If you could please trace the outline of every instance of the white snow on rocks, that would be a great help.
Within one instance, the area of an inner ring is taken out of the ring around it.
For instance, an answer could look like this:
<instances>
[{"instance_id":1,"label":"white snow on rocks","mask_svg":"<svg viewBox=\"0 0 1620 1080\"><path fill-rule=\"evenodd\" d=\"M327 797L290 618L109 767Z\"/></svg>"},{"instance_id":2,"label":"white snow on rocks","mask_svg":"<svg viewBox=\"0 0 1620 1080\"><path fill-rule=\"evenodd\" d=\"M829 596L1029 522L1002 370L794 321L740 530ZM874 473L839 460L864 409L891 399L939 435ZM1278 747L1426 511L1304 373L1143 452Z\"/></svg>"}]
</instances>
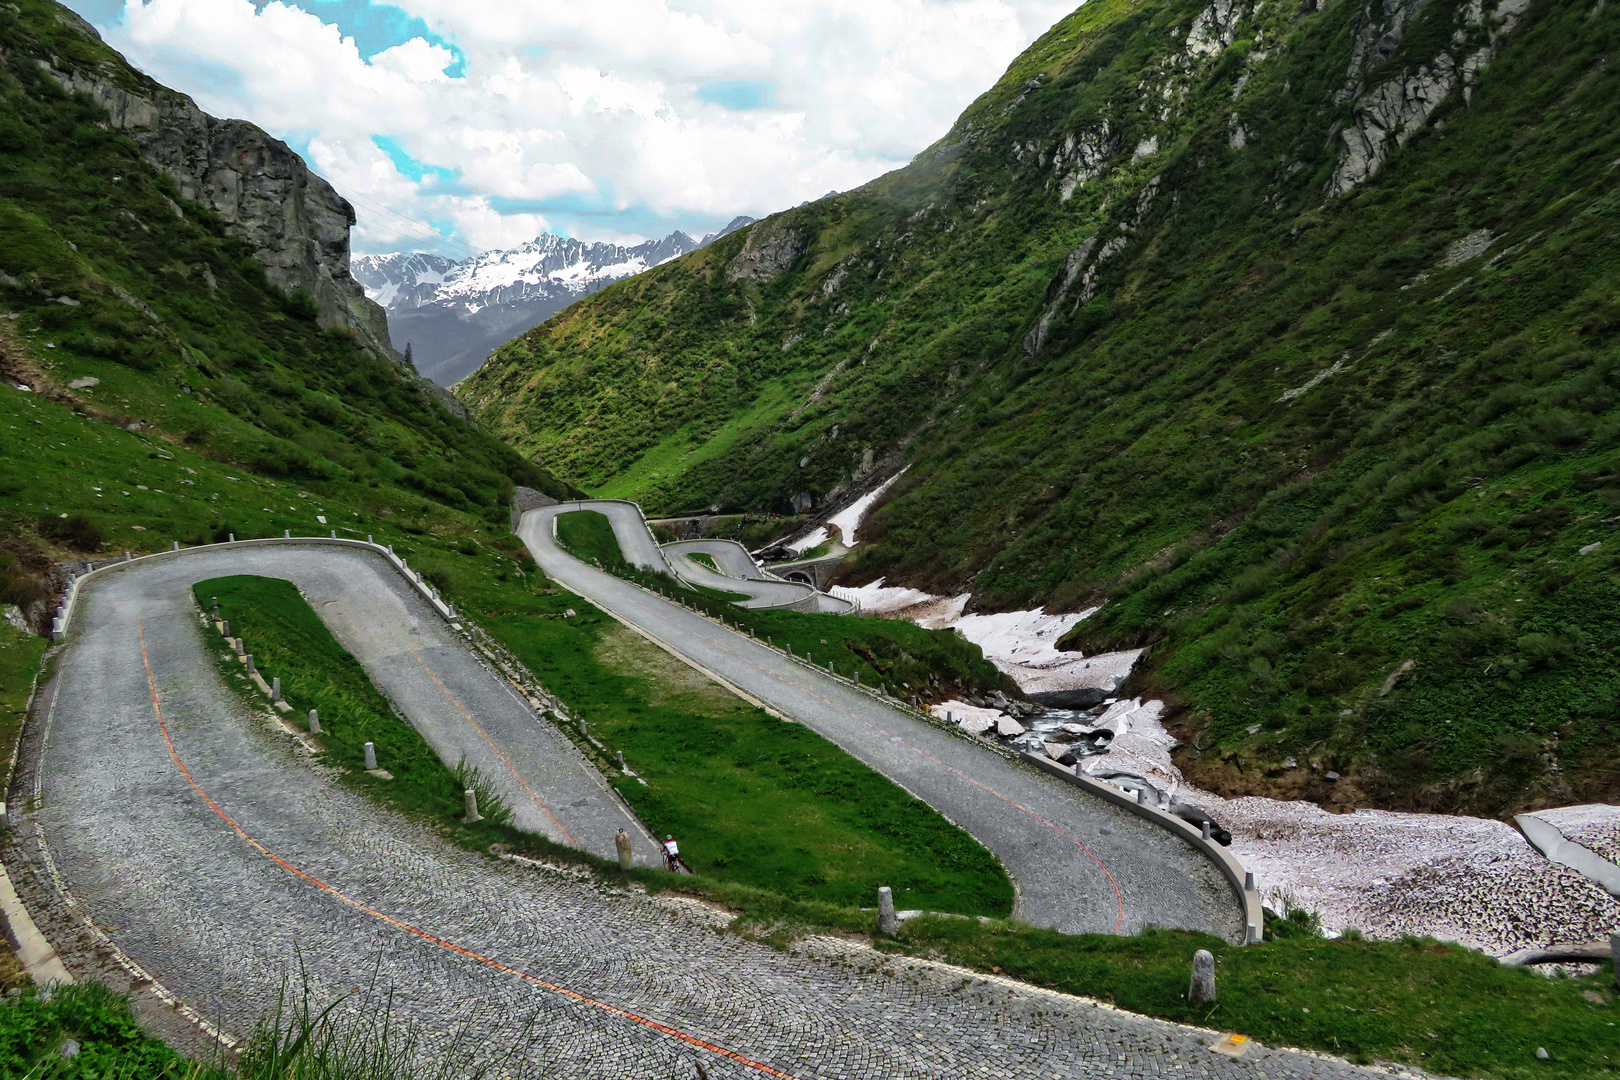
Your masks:
<instances>
[{"instance_id":1,"label":"white snow on rocks","mask_svg":"<svg viewBox=\"0 0 1620 1080\"><path fill-rule=\"evenodd\" d=\"M1178 741L1162 725L1162 701L1119 700L1086 724L1115 733L1106 753L1082 759L1086 774L1117 771L1142 777L1165 798L1201 807L1233 833L1232 854L1256 875L1257 885L1274 911L1296 905L1316 912L1330 934L1353 928L1380 940L1423 934L1502 956L1530 946L1598 940L1620 926L1620 902L1597 883L1544 857L1506 823L1473 817L1363 810L1337 815L1308 802L1246 797L1229 800L1187 785L1170 756ZM1137 650L1091 656L1057 650L1054 643L1091 612L1057 615L1034 611L964 615L970 595L943 597L910 588L885 586L882 579L857 589L834 587L834 595L858 601L864 612L905 618L929 628L956 628L1027 693L1096 686L1110 693L1123 683L1141 652ZM1620 861L1620 807L1590 806L1535 812L1571 839L1610 860ZM994 738L1005 713L952 700L931 708L937 718L950 714L965 731ZM1033 748L1048 734L1037 725Z\"/></svg>"},{"instance_id":2,"label":"white snow on rocks","mask_svg":"<svg viewBox=\"0 0 1620 1080\"><path fill-rule=\"evenodd\" d=\"M1177 741L1161 725L1162 702L1120 701L1095 721L1117 733L1108 753L1082 762L1085 773L1120 771L1138 774L1173 800L1198 805L1233 833L1232 854L1256 875L1257 886L1273 910L1296 905L1316 912L1331 934L1353 927L1374 938L1428 935L1501 956L1532 945L1597 940L1620 924L1620 903L1592 881L1539 855L1509 824L1480 818L1367 810L1337 815L1308 802L1246 797L1229 800L1187 785L1169 756ZM1620 808L1604 807L1589 817L1620 824Z\"/></svg>"},{"instance_id":3,"label":"white snow on rocks","mask_svg":"<svg viewBox=\"0 0 1620 1080\"><path fill-rule=\"evenodd\" d=\"M857 528L873 505L906 470L902 470L837 514L828 519L828 525L837 529L841 535L843 544L848 548L857 545Z\"/></svg>"},{"instance_id":4,"label":"white snow on rocks","mask_svg":"<svg viewBox=\"0 0 1620 1080\"><path fill-rule=\"evenodd\" d=\"M1025 693L1095 687L1111 692L1123 683L1142 651L1134 650L1088 656L1056 649L1056 641L1096 609L1066 614L1047 614L1043 609L985 614L963 614L970 594L943 597L904 587L887 587L881 578L860 588L833 587L833 595L859 603L862 613L898 616L932 629L955 629L982 649L986 657L1011 676Z\"/></svg>"}]
</instances>

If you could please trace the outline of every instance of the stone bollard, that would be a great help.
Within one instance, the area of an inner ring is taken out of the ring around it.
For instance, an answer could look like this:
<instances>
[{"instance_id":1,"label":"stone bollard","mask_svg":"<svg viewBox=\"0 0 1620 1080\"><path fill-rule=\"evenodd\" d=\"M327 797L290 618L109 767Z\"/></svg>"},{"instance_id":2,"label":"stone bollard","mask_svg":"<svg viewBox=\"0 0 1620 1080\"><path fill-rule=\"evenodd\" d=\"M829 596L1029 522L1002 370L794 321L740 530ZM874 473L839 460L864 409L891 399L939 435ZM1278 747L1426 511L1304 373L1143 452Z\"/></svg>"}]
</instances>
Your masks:
<instances>
[{"instance_id":1,"label":"stone bollard","mask_svg":"<svg viewBox=\"0 0 1620 1080\"><path fill-rule=\"evenodd\" d=\"M860 674L858 668L854 671L853 680L858 686L860 683Z\"/></svg>"},{"instance_id":2,"label":"stone bollard","mask_svg":"<svg viewBox=\"0 0 1620 1080\"><path fill-rule=\"evenodd\" d=\"M284 532L284 539L290 539L290 529L286 529Z\"/></svg>"},{"instance_id":3,"label":"stone bollard","mask_svg":"<svg viewBox=\"0 0 1620 1080\"><path fill-rule=\"evenodd\" d=\"M888 689L886 683L880 683L879 691L881 696L888 697Z\"/></svg>"},{"instance_id":4,"label":"stone bollard","mask_svg":"<svg viewBox=\"0 0 1620 1080\"><path fill-rule=\"evenodd\" d=\"M173 541L171 545L171 551L180 551L180 545L178 541Z\"/></svg>"},{"instance_id":5,"label":"stone bollard","mask_svg":"<svg viewBox=\"0 0 1620 1080\"><path fill-rule=\"evenodd\" d=\"M834 673L834 665L832 661L828 661L828 669L829 673Z\"/></svg>"},{"instance_id":6,"label":"stone bollard","mask_svg":"<svg viewBox=\"0 0 1620 1080\"><path fill-rule=\"evenodd\" d=\"M630 870L633 865L633 851L630 838L622 828L616 832L615 842L620 870Z\"/></svg>"},{"instance_id":7,"label":"stone bollard","mask_svg":"<svg viewBox=\"0 0 1620 1080\"><path fill-rule=\"evenodd\" d=\"M123 557L124 561L132 561L132 553L128 550L123 551Z\"/></svg>"},{"instance_id":8,"label":"stone bollard","mask_svg":"<svg viewBox=\"0 0 1620 1080\"><path fill-rule=\"evenodd\" d=\"M331 539L337 539L337 534L335 530L331 530Z\"/></svg>"},{"instance_id":9,"label":"stone bollard","mask_svg":"<svg viewBox=\"0 0 1620 1080\"><path fill-rule=\"evenodd\" d=\"M373 534L367 534L367 544L374 544L374 539Z\"/></svg>"},{"instance_id":10,"label":"stone bollard","mask_svg":"<svg viewBox=\"0 0 1620 1080\"><path fill-rule=\"evenodd\" d=\"M1196 1006L1216 1003L1217 993L1214 962L1213 956L1208 950L1200 949L1194 954L1191 979L1187 996L1189 1005Z\"/></svg>"},{"instance_id":11,"label":"stone bollard","mask_svg":"<svg viewBox=\"0 0 1620 1080\"><path fill-rule=\"evenodd\" d=\"M1140 805L1145 804L1146 793L1144 788L1138 787L1136 790L1136 802Z\"/></svg>"},{"instance_id":12,"label":"stone bollard","mask_svg":"<svg viewBox=\"0 0 1620 1080\"><path fill-rule=\"evenodd\" d=\"M230 625L228 620L221 620L222 626L221 633L228 641L231 637L230 630Z\"/></svg>"},{"instance_id":13,"label":"stone bollard","mask_svg":"<svg viewBox=\"0 0 1620 1080\"><path fill-rule=\"evenodd\" d=\"M256 669L253 656L252 654L245 654L245 665L247 673L251 675L256 673Z\"/></svg>"},{"instance_id":14,"label":"stone bollard","mask_svg":"<svg viewBox=\"0 0 1620 1080\"><path fill-rule=\"evenodd\" d=\"M282 698L280 677L272 677L272 683L271 694L273 702L280 702Z\"/></svg>"},{"instance_id":15,"label":"stone bollard","mask_svg":"<svg viewBox=\"0 0 1620 1080\"><path fill-rule=\"evenodd\" d=\"M1210 820L1204 820L1201 824L1201 835L1203 840L1208 841L1212 840L1212 826Z\"/></svg>"},{"instance_id":16,"label":"stone bollard","mask_svg":"<svg viewBox=\"0 0 1620 1080\"><path fill-rule=\"evenodd\" d=\"M465 815L462 820L465 823L473 823L484 819L478 812L477 795L475 789L465 789L464 793Z\"/></svg>"},{"instance_id":17,"label":"stone bollard","mask_svg":"<svg viewBox=\"0 0 1620 1080\"><path fill-rule=\"evenodd\" d=\"M1255 886L1254 881L1254 875L1252 871L1245 871L1245 878L1244 887L1245 891L1253 891Z\"/></svg>"},{"instance_id":18,"label":"stone bollard","mask_svg":"<svg viewBox=\"0 0 1620 1080\"><path fill-rule=\"evenodd\" d=\"M317 710L311 709L308 715L308 730L310 734L320 734L322 730L321 728Z\"/></svg>"},{"instance_id":19,"label":"stone bollard","mask_svg":"<svg viewBox=\"0 0 1620 1080\"><path fill-rule=\"evenodd\" d=\"M954 713L948 709L947 713L946 718L947 723L950 724L954 723Z\"/></svg>"},{"instance_id":20,"label":"stone bollard","mask_svg":"<svg viewBox=\"0 0 1620 1080\"><path fill-rule=\"evenodd\" d=\"M616 752L617 762L622 771L628 771L623 752L620 750Z\"/></svg>"},{"instance_id":21,"label":"stone bollard","mask_svg":"<svg viewBox=\"0 0 1620 1080\"><path fill-rule=\"evenodd\" d=\"M366 771L375 771L378 767L377 760L373 743L368 741L364 745L364 763Z\"/></svg>"},{"instance_id":22,"label":"stone bollard","mask_svg":"<svg viewBox=\"0 0 1620 1080\"><path fill-rule=\"evenodd\" d=\"M886 886L878 889L878 933L891 936L897 933L898 927L891 888Z\"/></svg>"},{"instance_id":23,"label":"stone bollard","mask_svg":"<svg viewBox=\"0 0 1620 1080\"><path fill-rule=\"evenodd\" d=\"M234 543L236 539L234 533L228 533L228 542Z\"/></svg>"}]
</instances>

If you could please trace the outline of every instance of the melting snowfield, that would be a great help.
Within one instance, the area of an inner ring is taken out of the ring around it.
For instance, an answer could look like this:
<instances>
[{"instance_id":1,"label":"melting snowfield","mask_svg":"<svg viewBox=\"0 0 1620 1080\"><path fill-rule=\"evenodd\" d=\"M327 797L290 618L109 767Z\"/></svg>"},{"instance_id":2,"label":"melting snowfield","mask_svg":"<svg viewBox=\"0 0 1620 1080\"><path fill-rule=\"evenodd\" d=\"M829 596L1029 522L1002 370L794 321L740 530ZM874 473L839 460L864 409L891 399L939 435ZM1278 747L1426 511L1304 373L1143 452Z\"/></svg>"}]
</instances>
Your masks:
<instances>
[{"instance_id":1,"label":"melting snowfield","mask_svg":"<svg viewBox=\"0 0 1620 1080\"><path fill-rule=\"evenodd\" d=\"M1141 650L1091 655L1059 651L1055 644L1068 630L1096 610L1048 616L1042 609L981 615L963 613L970 594L943 598L905 587L888 587L880 580L858 588L833 587L833 595L858 602L863 613L892 615L932 629L955 629L983 650L986 657L1011 676L1025 694L1093 686L1111 692L1124 682Z\"/></svg>"},{"instance_id":2,"label":"melting snowfield","mask_svg":"<svg viewBox=\"0 0 1620 1080\"><path fill-rule=\"evenodd\" d=\"M1089 774L1118 772L1139 778L1159 791L1162 802L1180 801L1203 808L1233 834L1232 852L1256 875L1257 886L1274 911L1297 905L1317 913L1329 934L1354 928L1375 939L1427 934L1501 957L1525 947L1600 940L1620 925L1620 901L1574 870L1546 859L1509 824L1478 818L1362 810L1338 815L1307 802L1248 797L1229 800L1188 785L1170 757L1177 740L1161 725L1162 701L1110 700L1098 715L1055 710L1020 721L1028 730L1011 741L1032 753L1059 754L1073 745L1049 741L1065 723L1114 732L1107 753L1082 758L1078 766ZM1026 693L1092 687L1111 693L1124 682L1140 653L1136 650L1091 656L1056 650L1055 642L1092 611L1051 616L1040 609L983 615L963 614L970 596L939 597L910 588L885 586L881 580L860 588L833 588L833 594L859 602L863 612L901 617L930 628L954 628L973 642ZM1000 710L953 700L933 707L934 714L978 733L1003 717ZM1589 814L1568 824L1595 848L1607 852L1617 845L1615 816L1588 822Z\"/></svg>"}]
</instances>

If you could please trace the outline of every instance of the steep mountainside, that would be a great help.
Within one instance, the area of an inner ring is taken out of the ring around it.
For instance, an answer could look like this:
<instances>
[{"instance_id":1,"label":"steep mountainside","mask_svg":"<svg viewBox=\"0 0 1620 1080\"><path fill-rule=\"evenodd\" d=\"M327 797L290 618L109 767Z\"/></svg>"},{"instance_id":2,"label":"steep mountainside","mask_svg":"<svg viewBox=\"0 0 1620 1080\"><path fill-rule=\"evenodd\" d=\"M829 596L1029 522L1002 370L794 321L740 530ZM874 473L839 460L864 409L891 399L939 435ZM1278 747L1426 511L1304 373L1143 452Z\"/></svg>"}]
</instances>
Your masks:
<instances>
[{"instance_id":1,"label":"steep mountainside","mask_svg":"<svg viewBox=\"0 0 1620 1080\"><path fill-rule=\"evenodd\" d=\"M314 301L321 327L345 329L380 356L389 356L386 319L380 307L368 299L349 272L349 229L356 221L352 206L283 143L246 121L217 119L201 111L190 98L157 84L107 51L73 38L100 39L93 27L64 9L59 17L71 33L54 35L49 44L63 51L40 58L40 67L71 94L82 94L106 111L106 124L132 138L146 160L173 180L181 198L206 205L226 223L228 232L249 242L270 283L290 293L304 292Z\"/></svg>"},{"instance_id":2,"label":"steep mountainside","mask_svg":"<svg viewBox=\"0 0 1620 1080\"><path fill-rule=\"evenodd\" d=\"M470 374L497 346L526 331L578 299L609 284L668 261L752 223L752 218L736 217L723 229L698 241L677 230L661 240L630 246L583 242L546 233L515 249L490 251L458 262L426 253L396 253L356 258L352 271L371 299L388 310L394 344L402 353L409 344L417 370L440 385L449 386Z\"/></svg>"},{"instance_id":3,"label":"steep mountainside","mask_svg":"<svg viewBox=\"0 0 1620 1080\"><path fill-rule=\"evenodd\" d=\"M436 390L404 369L355 312L380 314L347 276L347 207L294 156L249 125L169 111L154 129L131 123L136 101L184 101L134 71L67 10L48 0L25 0L0 9L0 414L0 603L39 609L49 592L38 580L52 556L165 547L173 540L280 534L283 528L382 532L381 522L419 532L506 523L502 502L516 481L560 493L567 489L443 405ZM323 314L314 287L323 282L357 302ZM187 155L221 154L225 128L241 170ZM181 147L171 160L153 146Z\"/></svg>"},{"instance_id":4,"label":"steep mountainside","mask_svg":"<svg viewBox=\"0 0 1620 1080\"><path fill-rule=\"evenodd\" d=\"M973 594L977 608L1105 606L1069 642L1088 649L1153 646L1135 682L1183 705L1184 766L1203 783L1231 792L1270 790L1343 803L1500 810L1539 802L1620 798L1620 539L1612 529L1620 508L1620 192L1620 5L1537 0L1091 0L1043 37L914 164L855 191L791 211L589 298L499 351L460 391L478 415L531 456L583 487L643 498L651 513L829 501L911 464L877 511L849 574Z\"/></svg>"}]
</instances>

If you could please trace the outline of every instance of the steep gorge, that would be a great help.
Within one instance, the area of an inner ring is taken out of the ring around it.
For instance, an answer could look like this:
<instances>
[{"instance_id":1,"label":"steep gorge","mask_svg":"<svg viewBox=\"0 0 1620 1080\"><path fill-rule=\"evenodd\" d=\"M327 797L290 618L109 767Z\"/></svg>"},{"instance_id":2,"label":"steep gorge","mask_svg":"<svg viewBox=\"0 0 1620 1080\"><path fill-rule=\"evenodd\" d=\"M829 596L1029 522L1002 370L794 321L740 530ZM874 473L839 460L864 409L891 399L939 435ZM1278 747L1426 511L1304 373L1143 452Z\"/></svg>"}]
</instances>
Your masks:
<instances>
[{"instance_id":1,"label":"steep gorge","mask_svg":"<svg viewBox=\"0 0 1620 1080\"><path fill-rule=\"evenodd\" d=\"M1618 9L1601 3L1433 0L1205 2L1093 0L1051 29L914 164L854 191L784 213L582 302L499 351L461 390L484 423L573 484L641 498L653 512L823 504L906 463L845 573L972 595L977 608L1105 606L1069 642L1088 650L1151 645L1136 681L1178 704L1189 773L1226 791L1290 789L1332 803L1487 810L1620 796L1619 568L1612 520L1620 506L1620 261Z\"/></svg>"}]
</instances>

